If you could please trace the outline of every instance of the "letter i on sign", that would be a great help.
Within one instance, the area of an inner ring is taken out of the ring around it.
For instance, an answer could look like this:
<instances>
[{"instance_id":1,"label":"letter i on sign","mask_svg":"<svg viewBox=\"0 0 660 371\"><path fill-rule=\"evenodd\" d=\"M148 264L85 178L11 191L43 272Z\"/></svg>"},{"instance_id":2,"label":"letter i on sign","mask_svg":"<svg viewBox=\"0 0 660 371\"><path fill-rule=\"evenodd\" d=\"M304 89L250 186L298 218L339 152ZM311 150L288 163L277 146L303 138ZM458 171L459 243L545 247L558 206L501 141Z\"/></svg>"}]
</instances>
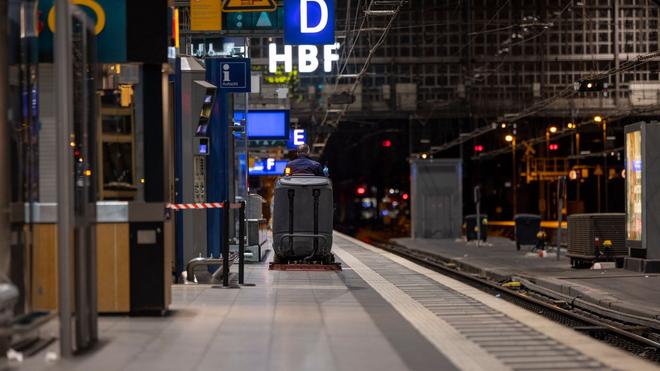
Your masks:
<instances>
[{"instance_id":1,"label":"letter i on sign","mask_svg":"<svg viewBox=\"0 0 660 371\"><path fill-rule=\"evenodd\" d=\"M224 64L222 68L223 68L223 82L229 82L230 80L230 74L229 70L230 68L228 64Z\"/></svg>"}]
</instances>

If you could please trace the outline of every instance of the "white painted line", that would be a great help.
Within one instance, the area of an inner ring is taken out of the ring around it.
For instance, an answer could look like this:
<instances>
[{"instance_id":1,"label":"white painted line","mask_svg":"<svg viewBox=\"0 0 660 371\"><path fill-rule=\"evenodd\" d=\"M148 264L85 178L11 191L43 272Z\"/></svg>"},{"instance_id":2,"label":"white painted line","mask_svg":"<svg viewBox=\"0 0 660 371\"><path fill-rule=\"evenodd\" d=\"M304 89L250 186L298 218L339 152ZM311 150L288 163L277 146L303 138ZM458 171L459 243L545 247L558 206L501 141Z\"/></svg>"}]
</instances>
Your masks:
<instances>
[{"instance_id":1,"label":"white painted line","mask_svg":"<svg viewBox=\"0 0 660 371\"><path fill-rule=\"evenodd\" d=\"M466 338L446 322L433 313L352 255L337 245L332 250L344 263L348 265L368 284L388 302L414 327L432 344L453 363L459 368L463 370L511 370L498 360L477 345Z\"/></svg>"},{"instance_id":2,"label":"white painted line","mask_svg":"<svg viewBox=\"0 0 660 371\"><path fill-rule=\"evenodd\" d=\"M610 367L622 370L658 370L659 368L652 363L632 355L624 351L597 340L524 309L506 301L495 297L475 288L421 266L396 255L377 248L345 235L334 232L339 236L373 252L377 253L411 270L424 275L445 286L477 300L484 304L537 331L560 343L569 347Z\"/></svg>"}]
</instances>

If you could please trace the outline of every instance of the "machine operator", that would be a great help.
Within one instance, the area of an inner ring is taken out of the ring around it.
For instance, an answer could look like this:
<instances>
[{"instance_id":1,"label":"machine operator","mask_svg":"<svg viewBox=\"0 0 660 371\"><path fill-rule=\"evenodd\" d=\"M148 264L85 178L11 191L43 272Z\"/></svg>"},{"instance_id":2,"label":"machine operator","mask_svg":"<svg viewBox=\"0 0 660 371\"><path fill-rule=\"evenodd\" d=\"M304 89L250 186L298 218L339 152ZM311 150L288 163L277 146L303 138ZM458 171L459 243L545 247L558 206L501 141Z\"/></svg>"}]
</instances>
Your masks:
<instances>
[{"instance_id":1,"label":"machine operator","mask_svg":"<svg viewBox=\"0 0 660 371\"><path fill-rule=\"evenodd\" d=\"M286 167L287 175L304 175L327 176L324 171L320 163L311 159L309 155L310 153L310 147L306 144L302 144L297 147L297 158L287 163Z\"/></svg>"}]
</instances>

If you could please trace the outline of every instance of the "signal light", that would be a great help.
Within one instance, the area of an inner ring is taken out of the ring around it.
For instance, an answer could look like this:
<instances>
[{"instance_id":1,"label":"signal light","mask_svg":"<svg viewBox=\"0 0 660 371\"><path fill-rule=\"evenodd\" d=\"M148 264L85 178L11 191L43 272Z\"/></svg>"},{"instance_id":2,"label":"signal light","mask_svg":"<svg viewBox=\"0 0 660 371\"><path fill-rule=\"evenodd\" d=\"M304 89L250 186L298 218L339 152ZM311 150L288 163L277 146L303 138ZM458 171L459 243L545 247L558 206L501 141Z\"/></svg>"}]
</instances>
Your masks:
<instances>
[{"instance_id":1,"label":"signal light","mask_svg":"<svg viewBox=\"0 0 660 371\"><path fill-rule=\"evenodd\" d=\"M484 146L482 145L475 145L474 147L474 151L477 152L483 152L484 148Z\"/></svg>"},{"instance_id":2,"label":"signal light","mask_svg":"<svg viewBox=\"0 0 660 371\"><path fill-rule=\"evenodd\" d=\"M387 139L382 142L382 147L388 148L392 146L392 144L391 140Z\"/></svg>"},{"instance_id":3,"label":"signal light","mask_svg":"<svg viewBox=\"0 0 660 371\"><path fill-rule=\"evenodd\" d=\"M359 195L364 195L366 192L366 188L363 186L361 186L356 189L356 193Z\"/></svg>"},{"instance_id":4,"label":"signal light","mask_svg":"<svg viewBox=\"0 0 660 371\"><path fill-rule=\"evenodd\" d=\"M608 83L603 80L582 80L574 83L574 90L581 92L593 92L602 91L608 87Z\"/></svg>"},{"instance_id":5,"label":"signal light","mask_svg":"<svg viewBox=\"0 0 660 371\"><path fill-rule=\"evenodd\" d=\"M404 200L408 200L409 199L409 195L406 193L405 192L402 196L403 201Z\"/></svg>"},{"instance_id":6,"label":"signal light","mask_svg":"<svg viewBox=\"0 0 660 371\"><path fill-rule=\"evenodd\" d=\"M558 150L559 147L558 144L554 143L556 144L549 144L548 148L549 148L550 151L554 151Z\"/></svg>"}]
</instances>

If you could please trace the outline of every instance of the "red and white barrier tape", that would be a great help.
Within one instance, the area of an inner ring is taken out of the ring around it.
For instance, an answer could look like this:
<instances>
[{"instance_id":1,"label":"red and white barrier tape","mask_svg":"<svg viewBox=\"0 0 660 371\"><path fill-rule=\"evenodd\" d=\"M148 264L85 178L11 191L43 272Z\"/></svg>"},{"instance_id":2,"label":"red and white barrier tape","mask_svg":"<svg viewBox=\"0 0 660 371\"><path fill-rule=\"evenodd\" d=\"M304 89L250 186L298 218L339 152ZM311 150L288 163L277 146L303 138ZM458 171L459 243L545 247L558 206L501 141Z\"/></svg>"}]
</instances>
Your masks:
<instances>
[{"instance_id":1,"label":"red and white barrier tape","mask_svg":"<svg viewBox=\"0 0 660 371\"><path fill-rule=\"evenodd\" d=\"M176 210L197 209L204 209L221 208L225 207L223 203L185 203L183 204L167 204L167 208Z\"/></svg>"}]
</instances>

